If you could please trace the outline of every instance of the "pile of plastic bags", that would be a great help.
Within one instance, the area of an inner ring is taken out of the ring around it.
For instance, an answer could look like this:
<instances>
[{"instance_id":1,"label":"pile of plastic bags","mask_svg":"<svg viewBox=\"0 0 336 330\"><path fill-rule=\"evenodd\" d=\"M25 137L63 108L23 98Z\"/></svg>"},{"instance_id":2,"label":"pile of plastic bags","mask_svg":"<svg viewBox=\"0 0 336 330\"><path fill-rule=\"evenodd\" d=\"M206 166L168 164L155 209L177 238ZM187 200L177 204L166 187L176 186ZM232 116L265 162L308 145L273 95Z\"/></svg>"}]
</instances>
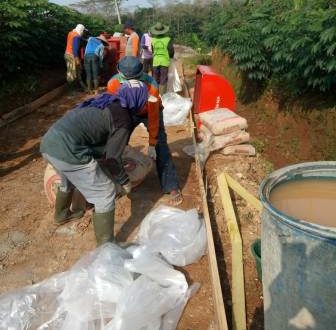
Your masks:
<instances>
[{"instance_id":1,"label":"pile of plastic bags","mask_svg":"<svg viewBox=\"0 0 336 330\"><path fill-rule=\"evenodd\" d=\"M185 211L163 206L152 211L143 221L137 239L138 243L123 249L116 244L108 243L91 252L76 263L69 271L58 274L38 284L18 290L18 291L0 296L0 329L97 330L171 330L175 329L188 299L197 291L199 284L194 284L189 287L184 274L174 269L172 265L185 265L196 261L205 253L206 241L206 234L203 220L199 218L196 210Z\"/></svg>"}]
</instances>

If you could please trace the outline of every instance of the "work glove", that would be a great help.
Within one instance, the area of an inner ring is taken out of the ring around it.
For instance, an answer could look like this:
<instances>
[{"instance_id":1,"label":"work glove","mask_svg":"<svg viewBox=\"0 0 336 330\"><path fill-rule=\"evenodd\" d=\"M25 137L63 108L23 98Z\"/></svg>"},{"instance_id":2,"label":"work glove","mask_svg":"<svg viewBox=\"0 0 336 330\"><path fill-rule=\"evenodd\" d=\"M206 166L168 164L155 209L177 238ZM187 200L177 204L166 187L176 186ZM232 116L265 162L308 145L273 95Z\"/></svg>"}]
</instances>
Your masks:
<instances>
[{"instance_id":1,"label":"work glove","mask_svg":"<svg viewBox=\"0 0 336 330\"><path fill-rule=\"evenodd\" d=\"M154 160L156 160L157 156L155 148L155 146L151 146L151 144L148 148L148 156Z\"/></svg>"}]
</instances>

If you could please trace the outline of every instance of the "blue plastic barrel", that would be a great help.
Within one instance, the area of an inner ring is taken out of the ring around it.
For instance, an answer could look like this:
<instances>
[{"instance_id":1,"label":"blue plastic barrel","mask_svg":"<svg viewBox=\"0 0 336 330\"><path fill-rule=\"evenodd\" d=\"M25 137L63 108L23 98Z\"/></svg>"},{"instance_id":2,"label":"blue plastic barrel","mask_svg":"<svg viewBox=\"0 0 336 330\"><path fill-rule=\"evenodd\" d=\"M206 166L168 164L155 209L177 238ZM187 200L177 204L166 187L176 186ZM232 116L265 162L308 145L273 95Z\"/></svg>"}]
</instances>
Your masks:
<instances>
[{"instance_id":1,"label":"blue plastic barrel","mask_svg":"<svg viewBox=\"0 0 336 330\"><path fill-rule=\"evenodd\" d=\"M336 230L299 220L286 215L275 209L270 203L270 193L278 184L293 180L298 180L307 178L336 179L336 162L317 162L313 163L305 163L287 167L274 172L263 181L260 188L260 197L263 205L262 222L262 275L264 302L265 330L296 330L301 329L332 330L336 329ZM336 226L336 213L335 215L335 228Z\"/></svg>"}]
</instances>

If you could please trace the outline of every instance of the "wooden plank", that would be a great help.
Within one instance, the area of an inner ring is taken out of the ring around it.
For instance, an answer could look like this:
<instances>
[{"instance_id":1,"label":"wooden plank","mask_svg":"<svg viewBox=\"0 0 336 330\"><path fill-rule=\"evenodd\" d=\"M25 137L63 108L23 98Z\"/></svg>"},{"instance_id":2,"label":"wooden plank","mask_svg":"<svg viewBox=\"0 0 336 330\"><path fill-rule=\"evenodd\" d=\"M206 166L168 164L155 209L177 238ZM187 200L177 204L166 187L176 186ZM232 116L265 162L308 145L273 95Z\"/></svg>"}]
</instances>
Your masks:
<instances>
[{"instance_id":1,"label":"wooden plank","mask_svg":"<svg viewBox=\"0 0 336 330\"><path fill-rule=\"evenodd\" d=\"M230 174L225 173L226 180L229 187L233 190L250 204L255 207L258 211L261 211L262 209L262 205L260 201L253 195L249 192L243 187L235 180L229 175Z\"/></svg>"},{"instance_id":2,"label":"wooden plank","mask_svg":"<svg viewBox=\"0 0 336 330\"><path fill-rule=\"evenodd\" d=\"M36 109L49 102L56 97L60 95L65 91L67 84L63 84L63 85L45 94L39 98L28 104L15 109L10 112L5 114L1 116L0 121L0 127L4 126L30 113L36 110Z\"/></svg>"},{"instance_id":3,"label":"wooden plank","mask_svg":"<svg viewBox=\"0 0 336 330\"><path fill-rule=\"evenodd\" d=\"M217 177L218 185L224 210L225 218L232 246L232 322L234 330L246 330L246 319L245 300L244 279L243 260L242 241L231 198L228 185L226 179L225 173L222 173Z\"/></svg>"},{"instance_id":4,"label":"wooden plank","mask_svg":"<svg viewBox=\"0 0 336 330\"><path fill-rule=\"evenodd\" d=\"M213 289L213 294L215 310L219 330L227 330L228 328L223 298L222 291L219 274L214 241L212 232L211 223L207 202L207 198L205 190L201 168L200 160L197 152L195 156L196 166L196 171L198 179L200 192L202 201L202 206L204 219L206 227L207 239L208 254L208 258L210 273L210 277ZM195 133L192 134L194 147L196 147Z\"/></svg>"},{"instance_id":5,"label":"wooden plank","mask_svg":"<svg viewBox=\"0 0 336 330\"><path fill-rule=\"evenodd\" d=\"M213 290L214 305L215 309L215 314L217 321L217 330L228 330L228 327L223 298L222 291L218 269L217 259L216 254L214 241L213 237L210 217L208 208L207 199L205 188L203 180L203 174L201 169L201 165L199 156L196 152L195 159L196 171L202 203L203 216L205 222L207 238L208 259L208 263L210 272L210 278ZM192 112L190 112L189 122L190 126L190 131L193 142L194 148L196 148L195 127L194 122L192 116ZM180 64L180 74L182 78L183 89L184 95L188 95L190 97L188 86L186 85L183 73L183 68Z\"/></svg>"}]
</instances>

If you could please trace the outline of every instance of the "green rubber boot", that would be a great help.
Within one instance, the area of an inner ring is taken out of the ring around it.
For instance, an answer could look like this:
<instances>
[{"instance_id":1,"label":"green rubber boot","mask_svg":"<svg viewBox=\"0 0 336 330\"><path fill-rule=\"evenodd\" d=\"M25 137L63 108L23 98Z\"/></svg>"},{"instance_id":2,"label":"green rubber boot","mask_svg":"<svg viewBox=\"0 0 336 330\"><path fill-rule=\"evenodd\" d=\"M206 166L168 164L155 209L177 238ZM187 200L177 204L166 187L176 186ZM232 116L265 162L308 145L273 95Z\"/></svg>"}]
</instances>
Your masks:
<instances>
[{"instance_id":1,"label":"green rubber boot","mask_svg":"<svg viewBox=\"0 0 336 330\"><path fill-rule=\"evenodd\" d=\"M79 210L71 211L70 208L71 203L72 199L72 191L70 192L63 192L58 189L56 196L55 206L54 221L56 225L61 225L73 219L77 219L81 218L84 214L86 210Z\"/></svg>"},{"instance_id":2,"label":"green rubber boot","mask_svg":"<svg viewBox=\"0 0 336 330\"><path fill-rule=\"evenodd\" d=\"M112 210L112 211L104 213L93 213L93 223L95 235L96 236L97 246L99 246L107 242L113 242L114 240L114 210Z\"/></svg>"}]
</instances>

